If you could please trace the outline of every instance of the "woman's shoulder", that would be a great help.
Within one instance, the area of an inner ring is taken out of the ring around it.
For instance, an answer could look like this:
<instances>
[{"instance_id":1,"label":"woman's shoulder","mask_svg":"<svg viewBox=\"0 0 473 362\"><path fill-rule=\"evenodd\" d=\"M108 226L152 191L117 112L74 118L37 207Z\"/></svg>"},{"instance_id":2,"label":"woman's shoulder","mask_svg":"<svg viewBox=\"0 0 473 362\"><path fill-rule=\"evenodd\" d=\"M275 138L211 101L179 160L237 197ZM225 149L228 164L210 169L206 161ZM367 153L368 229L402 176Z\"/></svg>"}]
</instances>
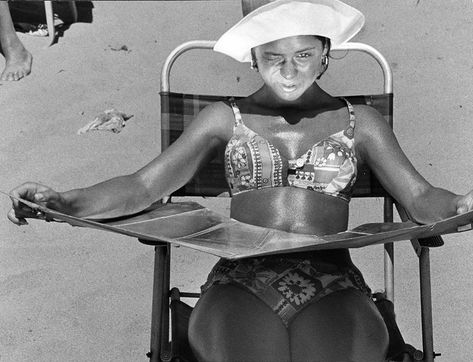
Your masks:
<instances>
[{"instance_id":1,"label":"woman's shoulder","mask_svg":"<svg viewBox=\"0 0 473 362\"><path fill-rule=\"evenodd\" d=\"M234 114L231 107L228 102L221 101L217 101L206 106L198 113L192 123L194 128L202 129L206 133L211 133L217 135L222 138L227 138L230 133L232 132L234 120Z\"/></svg>"},{"instance_id":2,"label":"woman's shoulder","mask_svg":"<svg viewBox=\"0 0 473 362\"><path fill-rule=\"evenodd\" d=\"M383 115L379 111L372 107L367 105L357 104L353 106L356 122L356 128L359 133L365 134L369 134L374 131L379 130L385 129L386 127L390 128L389 124Z\"/></svg>"},{"instance_id":3,"label":"woman's shoulder","mask_svg":"<svg viewBox=\"0 0 473 362\"><path fill-rule=\"evenodd\" d=\"M210 124L214 126L218 124L224 124L230 122L234 117L234 113L231 106L230 106L229 102L218 101L205 106L197 115L194 121L199 123Z\"/></svg>"},{"instance_id":4,"label":"woman's shoulder","mask_svg":"<svg viewBox=\"0 0 473 362\"><path fill-rule=\"evenodd\" d=\"M221 101L213 102L206 106L199 112L198 116L204 116L207 118L233 118L233 112L229 101L225 101Z\"/></svg>"},{"instance_id":5,"label":"woman's shoulder","mask_svg":"<svg viewBox=\"0 0 473 362\"><path fill-rule=\"evenodd\" d=\"M353 104L353 107L355 112L356 118L365 119L369 122L376 122L380 120L384 120L384 118L379 111L374 108L374 107L364 104Z\"/></svg>"},{"instance_id":6,"label":"woman's shoulder","mask_svg":"<svg viewBox=\"0 0 473 362\"><path fill-rule=\"evenodd\" d=\"M366 105L355 105L354 110L356 119L355 134L355 141L357 145L357 149L362 153L367 152L375 146L380 148L384 144L392 143L392 141L396 138L391 127L388 122L381 113L374 108Z\"/></svg>"}]
</instances>

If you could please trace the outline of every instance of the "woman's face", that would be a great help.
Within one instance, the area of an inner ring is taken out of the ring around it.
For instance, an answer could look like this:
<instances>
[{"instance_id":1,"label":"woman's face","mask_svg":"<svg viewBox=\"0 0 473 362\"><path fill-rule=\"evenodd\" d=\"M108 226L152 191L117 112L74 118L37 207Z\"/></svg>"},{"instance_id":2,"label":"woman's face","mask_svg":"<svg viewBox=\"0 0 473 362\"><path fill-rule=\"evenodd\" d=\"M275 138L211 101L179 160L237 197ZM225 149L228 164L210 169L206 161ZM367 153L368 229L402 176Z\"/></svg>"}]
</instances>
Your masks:
<instances>
[{"instance_id":1,"label":"woman's face","mask_svg":"<svg viewBox=\"0 0 473 362\"><path fill-rule=\"evenodd\" d=\"M267 86L271 89L274 94L283 100L288 101L292 101L297 99L304 94L307 89L313 84L317 77L322 71L321 59L324 51L322 42L314 36L308 35L300 35L277 40L254 48L254 53L258 66L258 70Z\"/></svg>"}]
</instances>

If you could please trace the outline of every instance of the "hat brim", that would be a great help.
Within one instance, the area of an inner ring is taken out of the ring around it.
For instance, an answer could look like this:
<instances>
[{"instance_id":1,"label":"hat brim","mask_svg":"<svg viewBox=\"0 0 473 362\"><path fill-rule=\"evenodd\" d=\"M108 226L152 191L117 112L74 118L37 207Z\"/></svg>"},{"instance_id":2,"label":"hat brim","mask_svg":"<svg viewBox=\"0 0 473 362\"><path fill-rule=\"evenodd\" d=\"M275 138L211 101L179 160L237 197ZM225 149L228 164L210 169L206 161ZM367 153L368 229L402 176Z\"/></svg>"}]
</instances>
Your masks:
<instances>
[{"instance_id":1,"label":"hat brim","mask_svg":"<svg viewBox=\"0 0 473 362\"><path fill-rule=\"evenodd\" d=\"M225 54L241 62L251 62L251 49L257 46L288 37L302 35L315 35L330 38L332 45L337 46L350 40L360 31L364 24L365 19L363 14L356 9L338 0L279 0L266 4L250 13L231 28L220 37L214 47L215 51Z\"/></svg>"}]
</instances>

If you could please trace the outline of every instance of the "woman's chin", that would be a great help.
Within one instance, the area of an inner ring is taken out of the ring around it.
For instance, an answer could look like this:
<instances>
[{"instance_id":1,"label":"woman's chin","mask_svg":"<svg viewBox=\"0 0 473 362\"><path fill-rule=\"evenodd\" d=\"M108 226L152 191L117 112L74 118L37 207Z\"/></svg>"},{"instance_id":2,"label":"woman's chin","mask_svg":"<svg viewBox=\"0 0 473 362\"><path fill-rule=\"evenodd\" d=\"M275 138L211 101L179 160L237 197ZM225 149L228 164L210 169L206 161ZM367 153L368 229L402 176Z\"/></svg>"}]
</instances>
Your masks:
<instances>
[{"instance_id":1,"label":"woman's chin","mask_svg":"<svg viewBox=\"0 0 473 362\"><path fill-rule=\"evenodd\" d=\"M292 91L279 91L278 94L279 98L283 101L288 102L292 102L298 100L301 96L302 94L296 90Z\"/></svg>"},{"instance_id":2,"label":"woman's chin","mask_svg":"<svg viewBox=\"0 0 473 362\"><path fill-rule=\"evenodd\" d=\"M296 86L284 86L280 84L276 85L277 86L272 87L272 93L276 94L279 98L284 99L291 99L298 94L299 94L298 89Z\"/></svg>"}]
</instances>

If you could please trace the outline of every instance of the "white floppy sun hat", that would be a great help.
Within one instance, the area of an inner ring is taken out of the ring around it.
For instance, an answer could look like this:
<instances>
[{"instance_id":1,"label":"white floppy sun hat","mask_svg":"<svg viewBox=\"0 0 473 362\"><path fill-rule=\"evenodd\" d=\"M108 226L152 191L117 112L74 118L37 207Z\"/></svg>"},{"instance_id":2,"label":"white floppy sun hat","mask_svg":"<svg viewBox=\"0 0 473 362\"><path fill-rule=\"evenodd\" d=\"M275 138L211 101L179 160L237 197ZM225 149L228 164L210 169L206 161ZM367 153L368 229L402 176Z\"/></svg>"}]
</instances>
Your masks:
<instances>
[{"instance_id":1,"label":"white floppy sun hat","mask_svg":"<svg viewBox=\"0 0 473 362\"><path fill-rule=\"evenodd\" d=\"M345 43L358 33L364 24L364 15L356 9L338 0L279 0L269 3L253 11L222 35L215 45L213 50L227 55L241 62L251 62L251 49L257 46L288 37L300 35L316 35L325 37L330 39L333 46Z\"/></svg>"}]
</instances>

